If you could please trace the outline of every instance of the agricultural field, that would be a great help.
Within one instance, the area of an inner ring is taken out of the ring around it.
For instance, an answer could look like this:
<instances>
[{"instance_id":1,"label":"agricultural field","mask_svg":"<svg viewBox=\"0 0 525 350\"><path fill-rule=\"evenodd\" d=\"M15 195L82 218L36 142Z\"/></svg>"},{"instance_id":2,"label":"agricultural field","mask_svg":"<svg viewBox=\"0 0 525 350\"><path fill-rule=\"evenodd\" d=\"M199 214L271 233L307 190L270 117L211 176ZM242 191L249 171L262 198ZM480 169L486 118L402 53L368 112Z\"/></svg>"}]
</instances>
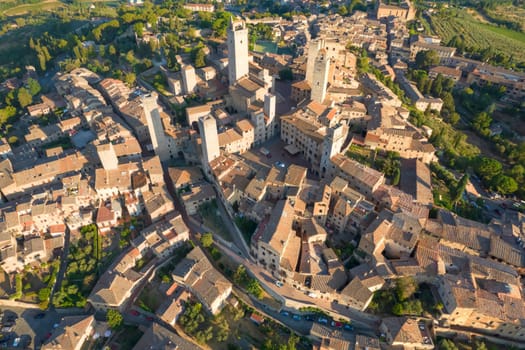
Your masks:
<instances>
[{"instance_id":1,"label":"agricultural field","mask_svg":"<svg viewBox=\"0 0 525 350\"><path fill-rule=\"evenodd\" d=\"M474 48L478 51L489 47L496 51L499 51L511 57L518 62L525 62L525 33L510 30L506 28L480 22L465 10L453 9L439 12L431 17L431 24L433 29L442 39L443 43L447 43L455 36L460 36L464 42L466 48Z\"/></svg>"},{"instance_id":2,"label":"agricultural field","mask_svg":"<svg viewBox=\"0 0 525 350\"><path fill-rule=\"evenodd\" d=\"M64 3L57 0L47 0L32 4L23 4L4 10L3 14L7 16L13 16L22 15L30 13L35 13L45 11L53 10L59 7L65 7Z\"/></svg>"},{"instance_id":3,"label":"agricultural field","mask_svg":"<svg viewBox=\"0 0 525 350\"><path fill-rule=\"evenodd\" d=\"M515 24L520 27L522 32L525 32L525 6L515 6L511 4L501 5L497 6L493 9L487 9L486 11L487 15L494 19L499 20L510 22Z\"/></svg>"}]
</instances>

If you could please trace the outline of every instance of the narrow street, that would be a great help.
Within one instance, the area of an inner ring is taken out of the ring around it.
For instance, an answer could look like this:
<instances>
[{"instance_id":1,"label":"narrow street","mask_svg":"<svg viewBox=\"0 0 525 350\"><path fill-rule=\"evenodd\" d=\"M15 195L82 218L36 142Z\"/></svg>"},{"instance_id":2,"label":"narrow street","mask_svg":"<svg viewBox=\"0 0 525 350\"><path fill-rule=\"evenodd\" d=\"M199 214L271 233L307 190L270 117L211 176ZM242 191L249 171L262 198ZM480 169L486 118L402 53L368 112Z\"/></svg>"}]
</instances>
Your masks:
<instances>
[{"instance_id":1,"label":"narrow street","mask_svg":"<svg viewBox=\"0 0 525 350\"><path fill-rule=\"evenodd\" d=\"M64 278L67 267L67 259L69 251L70 243L70 230L66 227L64 239L65 240L63 249L62 254L60 258L60 265L59 270L56 277L56 280L50 293L50 298L49 309L54 311L55 306L53 302L54 294L60 289L62 282Z\"/></svg>"},{"instance_id":2,"label":"narrow street","mask_svg":"<svg viewBox=\"0 0 525 350\"><path fill-rule=\"evenodd\" d=\"M271 289L273 293L280 295L285 299L315 307L350 318L357 329L362 329L365 333L375 334L375 330L377 326L377 322L374 318L364 317L362 312L322 299L312 298L302 292L286 284L279 288L275 283L276 280L266 271L248 260L241 257L230 249L218 242L215 242L219 249L237 263L242 264L256 277L266 290Z\"/></svg>"},{"instance_id":3,"label":"narrow street","mask_svg":"<svg viewBox=\"0 0 525 350\"><path fill-rule=\"evenodd\" d=\"M228 230L231 234L235 236L235 241L233 242L240 250L242 254L246 259L250 260L252 259L250 254L248 245L247 245L241 232L230 219L230 217L226 211L222 202L218 198L217 202L218 208L221 214L223 221L226 225Z\"/></svg>"}]
</instances>

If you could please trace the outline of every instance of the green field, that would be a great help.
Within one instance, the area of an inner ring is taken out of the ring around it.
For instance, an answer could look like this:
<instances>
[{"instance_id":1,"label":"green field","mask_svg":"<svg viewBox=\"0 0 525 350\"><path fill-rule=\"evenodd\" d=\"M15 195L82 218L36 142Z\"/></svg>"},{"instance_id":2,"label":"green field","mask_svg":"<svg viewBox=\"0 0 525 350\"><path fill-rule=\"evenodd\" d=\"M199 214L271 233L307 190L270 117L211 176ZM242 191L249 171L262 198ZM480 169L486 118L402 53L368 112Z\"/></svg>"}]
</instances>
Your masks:
<instances>
[{"instance_id":1,"label":"green field","mask_svg":"<svg viewBox=\"0 0 525 350\"><path fill-rule=\"evenodd\" d=\"M256 52L267 53L277 53L278 49L278 47L276 43L269 41L257 41L255 45L254 46L254 51Z\"/></svg>"},{"instance_id":2,"label":"green field","mask_svg":"<svg viewBox=\"0 0 525 350\"><path fill-rule=\"evenodd\" d=\"M525 5L517 6L510 4L503 4L496 7L492 9L487 9L486 12L491 18L498 20L508 21L509 22L514 23L522 28L520 29L525 32Z\"/></svg>"},{"instance_id":3,"label":"green field","mask_svg":"<svg viewBox=\"0 0 525 350\"><path fill-rule=\"evenodd\" d=\"M14 16L26 14L52 10L61 7L66 7L63 3L59 1L55 1L51 0L52 1L47 1L35 4L25 4L21 5L8 9L4 11L4 15L9 16Z\"/></svg>"},{"instance_id":4,"label":"green field","mask_svg":"<svg viewBox=\"0 0 525 350\"><path fill-rule=\"evenodd\" d=\"M441 37L444 44L448 43L453 37L457 35L462 37L467 47L483 49L490 47L495 50L513 57L513 59L519 62L525 62L525 33L510 30L503 27L499 27L490 24L482 23L463 10L454 9L442 12L431 17L431 25L436 34Z\"/></svg>"}]
</instances>

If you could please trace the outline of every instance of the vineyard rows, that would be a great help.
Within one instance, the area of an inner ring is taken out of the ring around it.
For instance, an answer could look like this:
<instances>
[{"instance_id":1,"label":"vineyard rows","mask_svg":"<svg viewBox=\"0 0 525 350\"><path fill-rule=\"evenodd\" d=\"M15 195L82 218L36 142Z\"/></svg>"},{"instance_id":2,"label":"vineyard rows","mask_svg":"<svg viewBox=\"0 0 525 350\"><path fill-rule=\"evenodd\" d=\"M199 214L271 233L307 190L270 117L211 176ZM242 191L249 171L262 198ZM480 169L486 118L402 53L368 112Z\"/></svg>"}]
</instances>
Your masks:
<instances>
[{"instance_id":1,"label":"vineyard rows","mask_svg":"<svg viewBox=\"0 0 525 350\"><path fill-rule=\"evenodd\" d=\"M518 61L525 61L525 42L511 38L505 35L493 31L485 25L465 16L456 17L451 15L443 16L438 15L431 18L432 27L438 36L440 36L444 44L448 43L451 38L457 35L462 37L466 47L475 47L482 49L489 47L513 57Z\"/></svg>"}]
</instances>

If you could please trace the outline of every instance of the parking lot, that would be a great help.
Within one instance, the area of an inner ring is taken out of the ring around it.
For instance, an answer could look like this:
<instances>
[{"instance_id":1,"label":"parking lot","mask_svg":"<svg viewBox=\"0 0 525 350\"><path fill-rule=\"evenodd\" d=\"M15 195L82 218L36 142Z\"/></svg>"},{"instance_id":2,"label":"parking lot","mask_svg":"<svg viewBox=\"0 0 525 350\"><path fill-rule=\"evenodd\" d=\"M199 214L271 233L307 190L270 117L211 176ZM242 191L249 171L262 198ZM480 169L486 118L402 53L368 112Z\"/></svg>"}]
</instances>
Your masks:
<instances>
[{"instance_id":1,"label":"parking lot","mask_svg":"<svg viewBox=\"0 0 525 350\"><path fill-rule=\"evenodd\" d=\"M28 309L13 307L2 308L3 314L1 318L2 325L0 343L0 347L12 347L24 349L28 348L33 349L34 347L39 348L42 342L53 329L53 325L59 322L60 318L58 314L54 311L49 311L43 312L37 308L33 309Z\"/></svg>"}]
</instances>

